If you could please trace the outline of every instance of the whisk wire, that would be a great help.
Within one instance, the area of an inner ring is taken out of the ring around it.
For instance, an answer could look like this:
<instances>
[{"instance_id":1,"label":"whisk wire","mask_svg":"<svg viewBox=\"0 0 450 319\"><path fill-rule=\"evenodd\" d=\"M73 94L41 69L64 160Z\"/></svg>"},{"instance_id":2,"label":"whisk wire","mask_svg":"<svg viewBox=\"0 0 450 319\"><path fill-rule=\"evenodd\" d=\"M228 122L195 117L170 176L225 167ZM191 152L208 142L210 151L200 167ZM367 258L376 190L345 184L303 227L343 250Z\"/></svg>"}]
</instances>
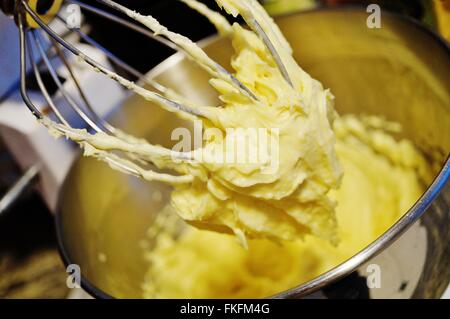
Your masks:
<instances>
[{"instance_id":1,"label":"whisk wire","mask_svg":"<svg viewBox=\"0 0 450 319\"><path fill-rule=\"evenodd\" d=\"M156 35L152 32L147 29L140 26L134 23L128 21L115 15L95 7L76 0L65 0L69 3L78 5L81 8L96 15L123 26L127 28L137 32L162 44L170 48L175 51L178 51L179 49L175 44L168 40L160 36Z\"/></svg>"},{"instance_id":2,"label":"whisk wire","mask_svg":"<svg viewBox=\"0 0 450 319\"><path fill-rule=\"evenodd\" d=\"M51 37L49 39L56 51L57 55L67 70L73 84L74 83L77 90L78 95L80 96L89 112L90 112L96 122L100 123L103 128L109 133L115 133L116 129L99 115L92 106L82 88L70 64L64 54L60 48L58 43Z\"/></svg>"},{"instance_id":3,"label":"whisk wire","mask_svg":"<svg viewBox=\"0 0 450 319\"><path fill-rule=\"evenodd\" d=\"M62 134L67 136L79 133L68 122L61 113L59 109L49 93L42 79L33 51L33 46L37 49L54 82L58 87L59 91L63 97L77 114L93 129L98 132L103 132L66 91L63 86L44 48L44 41L38 30L31 31L26 29L24 19L25 12L29 13L36 21L46 33L50 28L35 15L23 0L22 5L25 11L18 14L18 20L20 47L20 91L23 99L26 105L34 116L45 125L48 125L48 121L47 116L34 105L28 94L27 85L27 52L32 63L32 67L39 87L47 103L63 126L57 125L52 127ZM191 176L176 176L154 172L139 166L132 160L139 160L139 154L136 156L127 156L131 159L125 159L116 154L105 151L99 151L99 158L120 170L140 178L144 178L150 180L156 180L165 182L184 183L191 181ZM160 147L155 147L149 144L146 148L157 153L172 155L189 161L190 154L186 153L176 152ZM56 36L55 40L68 50L73 52L70 48L77 50L72 46L54 33ZM64 66L65 55L56 53L56 56L63 60ZM57 43L53 43L53 49L58 50ZM89 103L85 96L84 102ZM82 90L78 84L77 89ZM84 54L75 50L80 55ZM74 75L74 73L69 71L69 74ZM84 137L79 141L84 142ZM152 163L145 160L143 162ZM121 140L118 136L117 141ZM90 61L96 63L93 59ZM170 99L167 103L171 103Z\"/></svg>"},{"instance_id":4,"label":"whisk wire","mask_svg":"<svg viewBox=\"0 0 450 319\"><path fill-rule=\"evenodd\" d=\"M28 48L29 59L31 62L33 71L38 85L44 97L44 98L55 115L60 122L68 126L70 126L66 119L63 117L58 108L53 101L43 81L38 68L32 46L30 45ZM30 37L32 36L28 34L29 38Z\"/></svg>"},{"instance_id":5,"label":"whisk wire","mask_svg":"<svg viewBox=\"0 0 450 319\"><path fill-rule=\"evenodd\" d=\"M167 88L159 83L153 80L148 79L145 75L115 55L109 50L107 49L95 40L83 32L79 29L71 29L65 24L65 20L61 16L57 15L58 20L62 21L67 28L72 31L76 33L87 43L101 50L112 62L132 75L136 78L153 87L163 94L167 92Z\"/></svg>"},{"instance_id":6,"label":"whisk wire","mask_svg":"<svg viewBox=\"0 0 450 319\"><path fill-rule=\"evenodd\" d=\"M107 145L105 149L97 150L96 156L121 170L145 179L183 183L189 182L193 176L175 176L158 173L143 168L135 163L152 164L153 156L162 157L170 156L186 161L194 161L193 154L173 151L128 137L112 126L97 113L85 94L62 49L67 50L94 70L103 74L148 100L154 102L170 112L180 111L192 120L205 118L213 120L218 113L213 107L185 105L168 97L169 89L150 79L114 55L78 28L70 28L61 16L55 15L69 30L88 43L103 51L110 60L143 82L151 85L162 94L148 90L119 75L84 53L74 45L67 41L42 20L26 0L18 0L20 11L18 17L20 44L21 80L21 93L28 108L43 123L80 143L90 143L95 149L97 135L86 135L69 124L47 90L36 63L33 48L36 48L60 94L74 112L95 132L110 135L111 144ZM78 5L83 9L138 32L190 57L212 75L228 83L245 96L259 103L258 97L236 77L211 58L193 42L187 38L170 31L150 16L143 16L111 0L96 0L102 4L110 7L144 25L148 30L126 20L102 10L75 0L66 0L66 2ZM36 107L28 96L26 79L27 59L27 51L32 62L32 68L38 84L48 105L62 125L50 124L45 114ZM40 32L45 33L58 58L67 71L82 101L82 105L65 89L51 60L44 49L44 39ZM289 75L268 35L255 17L251 17L247 23L261 38L271 53L285 79L292 85ZM28 23L30 16L40 28L30 31L25 25L25 18ZM125 152L127 159L123 158L114 151Z\"/></svg>"},{"instance_id":7,"label":"whisk wire","mask_svg":"<svg viewBox=\"0 0 450 319\"><path fill-rule=\"evenodd\" d=\"M50 60L45 52L43 48L43 40L38 30L34 30L32 33L32 37L30 37L33 45L37 47L38 51L44 62L54 82L58 86L58 91L64 98L72 109L93 129L97 132L103 132L103 130L85 113L71 95L67 92L59 78L57 73Z\"/></svg>"},{"instance_id":8,"label":"whisk wire","mask_svg":"<svg viewBox=\"0 0 450 319\"><path fill-rule=\"evenodd\" d=\"M47 34L72 53L92 67L95 71L99 71L129 89L134 91L146 99L156 103L170 111L174 111L175 110L184 112L196 116L204 117L205 115L198 108L194 108L187 106L181 104L168 98L156 93L143 88L117 74L88 56L71 44L63 39L53 30L39 18L39 17L30 7L26 2L22 0L22 3L27 13L29 13L36 22Z\"/></svg>"},{"instance_id":9,"label":"whisk wire","mask_svg":"<svg viewBox=\"0 0 450 319\"><path fill-rule=\"evenodd\" d=\"M164 28L166 32L162 32L162 25L160 30L153 29L150 24L146 23L146 19L152 16L145 17L137 12L133 11L122 5L111 0L95 0L121 13L125 14L131 18L141 23L150 29L155 33L160 32L170 41L176 45L177 50L183 52L189 56L192 56L192 51L179 41L179 36ZM256 101L259 100L255 94L232 74L219 64L213 60L209 58L203 50L199 49L202 53L214 72L212 72L207 68L205 69L214 76L220 76L227 79L242 93L246 96ZM191 42L189 39L183 37L187 41ZM154 35L157 37L162 37L159 35ZM198 63L196 59L193 60ZM215 71L218 74L214 74Z\"/></svg>"},{"instance_id":10,"label":"whisk wire","mask_svg":"<svg viewBox=\"0 0 450 319\"><path fill-rule=\"evenodd\" d=\"M28 95L27 88L26 77L27 79L27 51L25 29L23 21L24 19L23 15L20 12L17 17L18 21L19 36L20 50L20 92L23 100L26 105L33 115L38 119L43 119L44 115L42 113L33 103Z\"/></svg>"},{"instance_id":11,"label":"whisk wire","mask_svg":"<svg viewBox=\"0 0 450 319\"><path fill-rule=\"evenodd\" d=\"M28 95L26 79L27 62L27 45L25 29L24 22L24 18L22 14L18 14L19 44L20 42L20 92L22 96L24 102L31 112L38 120L44 120L44 115L33 103ZM105 156L105 161L109 162L112 165L114 165L131 174L138 177L143 177L139 170L124 164L120 161L114 159L109 156ZM52 106L52 104L56 111L57 109L54 102L48 93L41 80L41 85L39 85L43 92L46 92L44 96L46 99L50 106ZM59 115L61 118L60 120L69 127L71 127L58 111L54 113ZM36 72L39 73L37 66L35 61L34 63Z\"/></svg>"}]
</instances>

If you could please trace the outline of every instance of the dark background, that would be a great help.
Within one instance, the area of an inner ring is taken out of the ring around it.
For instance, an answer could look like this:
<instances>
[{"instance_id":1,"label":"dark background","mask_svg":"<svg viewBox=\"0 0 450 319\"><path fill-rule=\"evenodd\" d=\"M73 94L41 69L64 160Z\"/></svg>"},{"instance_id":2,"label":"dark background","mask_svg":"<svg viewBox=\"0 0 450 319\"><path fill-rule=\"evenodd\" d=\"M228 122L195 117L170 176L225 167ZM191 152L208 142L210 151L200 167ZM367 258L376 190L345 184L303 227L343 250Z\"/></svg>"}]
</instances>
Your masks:
<instances>
[{"instance_id":1,"label":"dark background","mask_svg":"<svg viewBox=\"0 0 450 319\"><path fill-rule=\"evenodd\" d=\"M86 18L89 24L93 27L90 35L116 55L137 69L142 72L146 72L173 53L174 51L155 41L150 40L146 37L116 24L107 22L103 19L91 14L87 14ZM211 34L215 33L215 29L204 17L177 0L122 0L118 2L143 14L150 14L157 19L170 30L184 35L195 41L197 41ZM214 0L203 0L202 2L215 9L220 10ZM105 10L105 6L97 6ZM95 1L92 1L92 5L95 5ZM115 14L119 13L109 10ZM126 18L122 14L121 17Z\"/></svg>"}]
</instances>

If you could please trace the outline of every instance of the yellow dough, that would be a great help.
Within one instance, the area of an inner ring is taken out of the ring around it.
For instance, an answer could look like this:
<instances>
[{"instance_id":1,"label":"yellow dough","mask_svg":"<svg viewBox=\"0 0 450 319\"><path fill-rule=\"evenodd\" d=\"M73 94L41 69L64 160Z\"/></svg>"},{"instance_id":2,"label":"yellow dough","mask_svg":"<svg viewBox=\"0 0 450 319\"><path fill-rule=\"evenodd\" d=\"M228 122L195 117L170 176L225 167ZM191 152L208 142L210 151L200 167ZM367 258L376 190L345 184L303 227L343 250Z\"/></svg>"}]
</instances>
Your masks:
<instances>
[{"instance_id":1,"label":"yellow dough","mask_svg":"<svg viewBox=\"0 0 450 319\"><path fill-rule=\"evenodd\" d=\"M336 148L345 172L341 187L330 196L338 202L337 211L339 243L336 247L324 240L313 236L306 236L305 240L278 243L267 239L248 240L248 249L243 248L233 236L187 227L176 240L172 235L171 226L176 222L165 220L162 231L158 236L154 248L146 253L150 265L143 288L145 298L254 298L267 297L298 285L316 277L349 258L368 245L385 231L413 205L423 192L424 183L429 180L429 169L425 160L409 141L405 140L396 141L389 132L382 131L377 126L399 128L392 123L387 123L376 117L364 117L346 116L335 121L335 130L338 138Z\"/></svg>"},{"instance_id":2,"label":"yellow dough","mask_svg":"<svg viewBox=\"0 0 450 319\"><path fill-rule=\"evenodd\" d=\"M43 121L53 132L59 132L80 143L85 148L85 155L98 157L103 160L114 150L120 150L142 161L151 162L160 168L172 169L181 176L160 175L133 165L143 179L158 180L174 185L171 199L172 205L179 216L198 228L234 233L245 247L247 238L270 238L278 240L290 240L302 238L305 234L312 234L334 243L338 242L335 213L335 202L328 197L329 190L338 188L342 177L342 170L336 155L334 134L332 124L336 116L333 105L334 96L316 80L299 67L292 55L292 50L279 29L257 1L218 1L233 15L239 13L248 21L257 21L275 47L287 74L283 74L268 48L257 34L236 23L231 25L205 6L191 0L185 2L208 17L215 24L222 34L231 38L235 53L231 63L237 79L251 91L254 97L245 92L200 48L186 37L170 31L153 18L128 10L127 14L145 25L156 33L169 39L175 43L212 76L210 83L219 93L222 104L218 106L197 106L190 102L186 104L194 114L186 114L179 110L168 109L188 120L201 120L205 129L213 129L222 134L222 138L212 135L206 137L202 148L177 153L124 135L112 136L101 133L92 135L82 130L73 129ZM250 140L251 131L264 129L268 138L245 144L244 153L251 155L262 154L257 160L240 161L232 154L238 139ZM158 96L112 74L125 86L146 98L167 108ZM128 161L114 157L116 162L129 165ZM229 134L230 129L241 134ZM119 166L113 164L114 168L124 170ZM223 161L231 157L231 161Z\"/></svg>"}]
</instances>

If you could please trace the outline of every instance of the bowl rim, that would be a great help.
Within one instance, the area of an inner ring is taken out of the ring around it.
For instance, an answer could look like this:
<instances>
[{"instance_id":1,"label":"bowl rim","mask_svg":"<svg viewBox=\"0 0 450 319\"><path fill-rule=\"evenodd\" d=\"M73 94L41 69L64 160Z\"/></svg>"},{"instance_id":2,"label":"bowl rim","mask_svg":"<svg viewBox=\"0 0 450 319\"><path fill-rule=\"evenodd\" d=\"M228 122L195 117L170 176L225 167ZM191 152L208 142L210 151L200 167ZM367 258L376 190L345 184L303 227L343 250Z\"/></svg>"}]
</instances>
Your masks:
<instances>
[{"instance_id":1,"label":"bowl rim","mask_svg":"<svg viewBox=\"0 0 450 319\"><path fill-rule=\"evenodd\" d=\"M380 253L384 249L388 247L414 224L417 220L421 218L433 201L439 194L450 178L450 153L439 173L424 193L410 209L392 226L369 245L350 258L326 272L309 281L292 288L265 298L283 299L304 297L318 291L325 286L345 277L354 272L360 266ZM72 264L70 255L65 246L64 241L62 222L62 204L65 190L68 186L69 177L82 155L79 155L74 161L65 178L59 196L55 220L58 250L65 266ZM410 17L383 9L383 14L399 20L411 26L429 36L440 45L450 58L450 44L434 31ZM345 5L338 7L323 7L276 16L278 18L321 12L336 12L349 11L366 13L364 6L352 5ZM105 292L93 284L81 273L81 288L94 298L105 299L115 299L117 298ZM146 75L153 77L184 58L182 53L176 52L150 70ZM216 41L219 36L215 34L197 42L201 47Z\"/></svg>"}]
</instances>

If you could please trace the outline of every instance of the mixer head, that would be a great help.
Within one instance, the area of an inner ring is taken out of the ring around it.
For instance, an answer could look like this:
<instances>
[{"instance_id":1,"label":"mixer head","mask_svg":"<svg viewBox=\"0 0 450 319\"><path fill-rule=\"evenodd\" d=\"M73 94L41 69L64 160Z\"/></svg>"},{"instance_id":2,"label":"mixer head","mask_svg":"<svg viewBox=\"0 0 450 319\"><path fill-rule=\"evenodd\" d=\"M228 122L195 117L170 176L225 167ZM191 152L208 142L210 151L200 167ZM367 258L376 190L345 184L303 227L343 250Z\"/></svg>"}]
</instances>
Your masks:
<instances>
[{"instance_id":1,"label":"mixer head","mask_svg":"<svg viewBox=\"0 0 450 319\"><path fill-rule=\"evenodd\" d=\"M60 10L63 0L27 0L28 4L33 11L36 12L40 19L46 23L50 22ZM6 14L15 16L20 9L20 1L10 0L2 0L0 3L0 9ZM39 26L34 20L31 16L27 15L26 18L27 25L33 28L38 28Z\"/></svg>"}]
</instances>

